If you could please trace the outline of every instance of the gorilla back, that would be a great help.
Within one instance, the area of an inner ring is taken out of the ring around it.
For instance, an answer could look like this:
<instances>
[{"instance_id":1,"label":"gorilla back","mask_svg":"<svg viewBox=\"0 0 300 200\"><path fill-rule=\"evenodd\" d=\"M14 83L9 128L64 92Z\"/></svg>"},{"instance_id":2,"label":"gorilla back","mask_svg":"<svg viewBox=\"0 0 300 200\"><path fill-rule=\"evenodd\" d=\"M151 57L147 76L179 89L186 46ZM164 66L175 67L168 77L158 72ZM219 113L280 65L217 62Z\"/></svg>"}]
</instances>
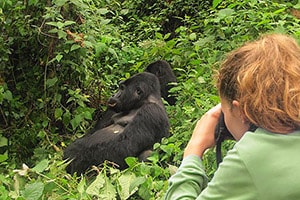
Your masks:
<instances>
[{"instance_id":1,"label":"gorilla back","mask_svg":"<svg viewBox=\"0 0 300 200\"><path fill-rule=\"evenodd\" d=\"M93 165L97 166L101 164L106 160L113 162L119 169L125 169L127 165L124 158L131 156L137 157L145 151L151 149L155 142L159 142L164 137L169 136L169 120L163 104L161 100L160 89L160 85L157 77L149 72L144 72L135 75L119 84L119 90L108 101L109 108L116 112L111 119L111 122L101 129L86 135L78 139L67 147L64 153L64 159L71 159L70 164L66 167L67 172L72 174L76 172L79 174L84 173L87 169Z\"/></svg>"}]
</instances>

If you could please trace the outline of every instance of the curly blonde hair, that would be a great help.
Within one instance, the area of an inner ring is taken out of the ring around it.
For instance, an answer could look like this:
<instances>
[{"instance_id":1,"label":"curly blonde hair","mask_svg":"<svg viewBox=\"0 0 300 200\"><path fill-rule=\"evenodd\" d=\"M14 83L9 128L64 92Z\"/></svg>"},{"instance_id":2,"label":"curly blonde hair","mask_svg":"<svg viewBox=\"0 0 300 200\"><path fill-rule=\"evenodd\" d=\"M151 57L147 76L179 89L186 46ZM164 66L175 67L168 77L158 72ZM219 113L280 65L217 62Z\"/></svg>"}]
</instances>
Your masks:
<instances>
[{"instance_id":1,"label":"curly blonde hair","mask_svg":"<svg viewBox=\"0 0 300 200\"><path fill-rule=\"evenodd\" d=\"M282 34L268 34L255 41L247 43L241 47L230 53L220 67L217 84L220 96L226 99L230 102L233 100L238 100L245 115L250 123L276 133L288 133L300 128L300 48L297 43L292 37Z\"/></svg>"}]
</instances>

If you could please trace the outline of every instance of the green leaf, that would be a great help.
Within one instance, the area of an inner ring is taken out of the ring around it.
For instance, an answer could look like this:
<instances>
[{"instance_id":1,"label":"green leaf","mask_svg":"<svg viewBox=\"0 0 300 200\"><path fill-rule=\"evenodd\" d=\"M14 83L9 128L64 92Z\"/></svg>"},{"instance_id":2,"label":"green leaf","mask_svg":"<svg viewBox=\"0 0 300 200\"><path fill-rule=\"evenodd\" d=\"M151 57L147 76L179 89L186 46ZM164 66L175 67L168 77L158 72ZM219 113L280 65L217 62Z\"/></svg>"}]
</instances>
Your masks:
<instances>
[{"instance_id":1,"label":"green leaf","mask_svg":"<svg viewBox=\"0 0 300 200\"><path fill-rule=\"evenodd\" d=\"M122 9L120 12L121 15L125 15L129 13L129 9Z\"/></svg>"},{"instance_id":2,"label":"green leaf","mask_svg":"<svg viewBox=\"0 0 300 200\"><path fill-rule=\"evenodd\" d=\"M105 19L101 20L100 24L102 25L106 25L110 23L111 20L109 19Z\"/></svg>"},{"instance_id":3,"label":"green leaf","mask_svg":"<svg viewBox=\"0 0 300 200\"><path fill-rule=\"evenodd\" d=\"M0 163L6 161L8 158L8 151L7 151L2 154L0 154Z\"/></svg>"},{"instance_id":4,"label":"green leaf","mask_svg":"<svg viewBox=\"0 0 300 200\"><path fill-rule=\"evenodd\" d=\"M116 51L112 48L108 48L108 52L112 54L117 58L118 57Z\"/></svg>"},{"instance_id":5,"label":"green leaf","mask_svg":"<svg viewBox=\"0 0 300 200\"><path fill-rule=\"evenodd\" d=\"M54 58L59 62L60 62L60 61L63 57L63 55L59 54Z\"/></svg>"},{"instance_id":6,"label":"green leaf","mask_svg":"<svg viewBox=\"0 0 300 200\"><path fill-rule=\"evenodd\" d=\"M100 189L99 199L105 200L109 200L116 199L116 191L114 187L110 181L109 179L106 179L105 183L103 188Z\"/></svg>"},{"instance_id":7,"label":"green leaf","mask_svg":"<svg viewBox=\"0 0 300 200\"><path fill-rule=\"evenodd\" d=\"M102 174L100 174L96 177L95 181L92 182L88 188L87 187L86 193L90 195L94 195L99 197L99 193L101 188L103 187L105 182L103 177Z\"/></svg>"},{"instance_id":8,"label":"green leaf","mask_svg":"<svg viewBox=\"0 0 300 200\"><path fill-rule=\"evenodd\" d=\"M82 176L80 181L77 186L77 188L78 192L82 195L85 191L84 191L86 184L85 178Z\"/></svg>"},{"instance_id":9,"label":"green leaf","mask_svg":"<svg viewBox=\"0 0 300 200\"><path fill-rule=\"evenodd\" d=\"M3 147L8 145L8 139L5 137L0 135L0 147Z\"/></svg>"},{"instance_id":10,"label":"green leaf","mask_svg":"<svg viewBox=\"0 0 300 200\"><path fill-rule=\"evenodd\" d=\"M36 165L36 166L32 168L32 172L33 171L40 173L44 171L49 165L49 160L45 159L43 160Z\"/></svg>"},{"instance_id":11,"label":"green leaf","mask_svg":"<svg viewBox=\"0 0 300 200\"><path fill-rule=\"evenodd\" d=\"M77 50L77 49L81 48L81 46L77 44L73 44L71 47L71 51Z\"/></svg>"},{"instance_id":12,"label":"green leaf","mask_svg":"<svg viewBox=\"0 0 300 200\"><path fill-rule=\"evenodd\" d=\"M189 36L190 41L191 40L195 40L197 37L196 33L191 33Z\"/></svg>"},{"instance_id":13,"label":"green leaf","mask_svg":"<svg viewBox=\"0 0 300 200\"><path fill-rule=\"evenodd\" d=\"M54 29L51 29L47 32L50 33L57 33L59 30L56 28L52 28Z\"/></svg>"},{"instance_id":14,"label":"green leaf","mask_svg":"<svg viewBox=\"0 0 300 200\"><path fill-rule=\"evenodd\" d=\"M29 0L28 3L29 6L34 5L36 5L38 2L38 0Z\"/></svg>"},{"instance_id":15,"label":"green leaf","mask_svg":"<svg viewBox=\"0 0 300 200\"><path fill-rule=\"evenodd\" d=\"M278 14L282 13L287 9L283 8L280 8L282 9L279 9L275 11L274 10L274 14Z\"/></svg>"},{"instance_id":16,"label":"green leaf","mask_svg":"<svg viewBox=\"0 0 300 200\"><path fill-rule=\"evenodd\" d=\"M62 108L56 108L54 113L55 119L57 119L61 118L62 114L63 116L63 112Z\"/></svg>"},{"instance_id":17,"label":"green leaf","mask_svg":"<svg viewBox=\"0 0 300 200\"><path fill-rule=\"evenodd\" d=\"M84 112L84 118L90 120L92 120L93 116L92 117L92 112L91 112L88 110Z\"/></svg>"},{"instance_id":18,"label":"green leaf","mask_svg":"<svg viewBox=\"0 0 300 200\"><path fill-rule=\"evenodd\" d=\"M300 9L300 1L298 0L298 3L297 4L293 6L293 8L298 9Z\"/></svg>"},{"instance_id":19,"label":"green leaf","mask_svg":"<svg viewBox=\"0 0 300 200\"><path fill-rule=\"evenodd\" d=\"M117 193L119 194L121 199L128 199L132 194L136 192L138 188L136 187L131 188L129 187L133 184L136 179L136 178L135 174L131 173L132 174L123 174L118 178L118 182L120 187L120 191Z\"/></svg>"},{"instance_id":20,"label":"green leaf","mask_svg":"<svg viewBox=\"0 0 300 200\"><path fill-rule=\"evenodd\" d=\"M65 4L67 4L65 3L69 0L54 0L53 3L59 7L63 6Z\"/></svg>"},{"instance_id":21,"label":"green leaf","mask_svg":"<svg viewBox=\"0 0 300 200\"><path fill-rule=\"evenodd\" d=\"M133 157L127 157L126 159L125 157L125 162L126 162L128 166L132 167L133 166L137 163L137 158Z\"/></svg>"},{"instance_id":22,"label":"green leaf","mask_svg":"<svg viewBox=\"0 0 300 200\"><path fill-rule=\"evenodd\" d=\"M13 98L12 94L10 90L6 90L3 94L3 98L9 101L11 101Z\"/></svg>"},{"instance_id":23,"label":"green leaf","mask_svg":"<svg viewBox=\"0 0 300 200\"><path fill-rule=\"evenodd\" d=\"M55 77L51 79L47 79L46 82L46 86L49 88L55 85L55 83L59 80L57 79L59 78Z\"/></svg>"},{"instance_id":24,"label":"green leaf","mask_svg":"<svg viewBox=\"0 0 300 200\"><path fill-rule=\"evenodd\" d=\"M132 181L130 185L129 190L130 193L134 193L135 190L139 188L138 187L146 181L146 178L144 177L139 177L137 178L136 178Z\"/></svg>"},{"instance_id":25,"label":"green leaf","mask_svg":"<svg viewBox=\"0 0 300 200\"><path fill-rule=\"evenodd\" d=\"M59 21L59 22L56 23L56 25L58 29L62 29L64 27L64 23L63 23Z\"/></svg>"},{"instance_id":26,"label":"green leaf","mask_svg":"<svg viewBox=\"0 0 300 200\"><path fill-rule=\"evenodd\" d=\"M223 1L221 0L213 0L213 4L212 7L215 8Z\"/></svg>"},{"instance_id":27,"label":"green leaf","mask_svg":"<svg viewBox=\"0 0 300 200\"><path fill-rule=\"evenodd\" d=\"M199 78L198 76L198 83L202 84L207 82L205 80L204 78L200 76Z\"/></svg>"},{"instance_id":28,"label":"green leaf","mask_svg":"<svg viewBox=\"0 0 300 200\"><path fill-rule=\"evenodd\" d=\"M63 30L58 30L57 32L59 40L60 39L66 39L67 35L67 33Z\"/></svg>"},{"instance_id":29,"label":"green leaf","mask_svg":"<svg viewBox=\"0 0 300 200\"><path fill-rule=\"evenodd\" d=\"M73 130L77 128L80 124L80 123L82 120L82 116L80 115L75 115L75 117L71 120L70 124L71 123Z\"/></svg>"},{"instance_id":30,"label":"green leaf","mask_svg":"<svg viewBox=\"0 0 300 200\"><path fill-rule=\"evenodd\" d=\"M138 192L142 199L151 199L151 195L152 196L149 189L150 188L152 187L148 184L143 184L139 189L139 190Z\"/></svg>"},{"instance_id":31,"label":"green leaf","mask_svg":"<svg viewBox=\"0 0 300 200\"><path fill-rule=\"evenodd\" d=\"M28 184L25 186L25 190L22 192L22 196L27 200L36 200L40 199L41 195L42 196L44 188L44 184L41 182L33 182L35 183Z\"/></svg>"},{"instance_id":32,"label":"green leaf","mask_svg":"<svg viewBox=\"0 0 300 200\"><path fill-rule=\"evenodd\" d=\"M57 22L46 22L47 25L49 25L57 27Z\"/></svg>"},{"instance_id":33,"label":"green leaf","mask_svg":"<svg viewBox=\"0 0 300 200\"><path fill-rule=\"evenodd\" d=\"M95 47L94 46L95 50L95 56L98 57L99 57L100 53L104 52L106 50L107 46L105 43L104 43L101 42L97 43L94 45Z\"/></svg>"},{"instance_id":34,"label":"green leaf","mask_svg":"<svg viewBox=\"0 0 300 200\"><path fill-rule=\"evenodd\" d=\"M108 13L110 11L106 8L102 8L98 9L98 11L100 15L104 15Z\"/></svg>"},{"instance_id":35,"label":"green leaf","mask_svg":"<svg viewBox=\"0 0 300 200\"><path fill-rule=\"evenodd\" d=\"M218 18L221 19L222 19L231 15L234 13L234 10L229 8L227 8L220 10L218 13Z\"/></svg>"},{"instance_id":36,"label":"green leaf","mask_svg":"<svg viewBox=\"0 0 300 200\"><path fill-rule=\"evenodd\" d=\"M77 23L74 21L70 21L68 20L63 23L63 27L71 25Z\"/></svg>"}]
</instances>

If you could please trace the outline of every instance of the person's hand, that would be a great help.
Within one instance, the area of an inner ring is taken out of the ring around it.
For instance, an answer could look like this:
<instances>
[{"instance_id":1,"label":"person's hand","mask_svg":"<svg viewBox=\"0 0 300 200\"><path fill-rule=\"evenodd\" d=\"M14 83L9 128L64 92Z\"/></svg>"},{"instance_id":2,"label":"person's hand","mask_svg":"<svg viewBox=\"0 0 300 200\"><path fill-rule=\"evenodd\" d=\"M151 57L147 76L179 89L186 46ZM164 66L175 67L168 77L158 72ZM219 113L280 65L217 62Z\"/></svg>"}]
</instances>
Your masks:
<instances>
[{"instance_id":1,"label":"person's hand","mask_svg":"<svg viewBox=\"0 0 300 200\"><path fill-rule=\"evenodd\" d=\"M197 123L195 128L194 129L192 136L185 149L184 153L184 157L193 154L193 155L197 155L201 157L206 149L213 147L215 144L214 131L221 113L221 104L218 104L205 113Z\"/></svg>"}]
</instances>

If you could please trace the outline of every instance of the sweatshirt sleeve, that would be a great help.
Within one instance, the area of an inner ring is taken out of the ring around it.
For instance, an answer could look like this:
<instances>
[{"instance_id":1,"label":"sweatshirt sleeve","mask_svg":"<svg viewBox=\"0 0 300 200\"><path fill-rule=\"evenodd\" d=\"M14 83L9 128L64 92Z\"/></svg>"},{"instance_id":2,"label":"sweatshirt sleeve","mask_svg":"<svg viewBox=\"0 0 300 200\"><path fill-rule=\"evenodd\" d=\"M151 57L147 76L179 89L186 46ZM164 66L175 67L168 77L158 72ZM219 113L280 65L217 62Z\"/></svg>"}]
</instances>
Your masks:
<instances>
[{"instance_id":1,"label":"sweatshirt sleeve","mask_svg":"<svg viewBox=\"0 0 300 200\"><path fill-rule=\"evenodd\" d=\"M201 159L197 156L191 155L183 159L182 163L176 173L169 180L169 186L165 198L166 200L170 199L175 200L179 199L216 200L228 200L255 199L258 195L251 176L248 171L244 163L239 156L237 149L233 148L228 153L214 175L213 179L207 184L207 179Z\"/></svg>"},{"instance_id":2,"label":"sweatshirt sleeve","mask_svg":"<svg viewBox=\"0 0 300 200\"><path fill-rule=\"evenodd\" d=\"M227 200L256 199L259 195L258 193L251 175L248 170L244 162L241 158L236 146L232 150L228 151L228 152L223 161L219 166L212 179L208 184L208 185L197 198L199 200L220 200L218 199Z\"/></svg>"},{"instance_id":3,"label":"sweatshirt sleeve","mask_svg":"<svg viewBox=\"0 0 300 200\"><path fill-rule=\"evenodd\" d=\"M200 157L199 157L195 155L190 155L183 159L181 164L177 171L169 180L169 187L167 191L165 196L165 200L186 199L196 199L202 190L202 189L206 187L208 179L205 173Z\"/></svg>"}]
</instances>

